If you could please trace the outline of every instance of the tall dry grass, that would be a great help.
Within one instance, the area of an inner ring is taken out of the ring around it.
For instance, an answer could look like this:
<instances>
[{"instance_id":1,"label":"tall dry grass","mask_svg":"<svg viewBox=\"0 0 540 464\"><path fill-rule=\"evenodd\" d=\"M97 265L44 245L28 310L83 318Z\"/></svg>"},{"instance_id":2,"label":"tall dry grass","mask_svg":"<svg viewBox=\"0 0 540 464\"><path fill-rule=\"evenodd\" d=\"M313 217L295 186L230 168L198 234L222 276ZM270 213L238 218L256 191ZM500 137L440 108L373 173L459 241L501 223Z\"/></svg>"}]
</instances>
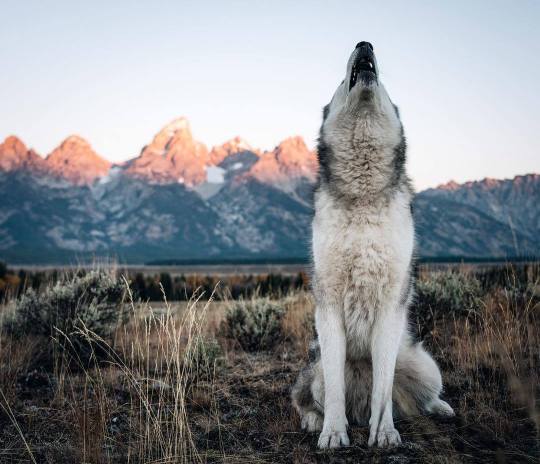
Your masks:
<instances>
[{"instance_id":1,"label":"tall dry grass","mask_svg":"<svg viewBox=\"0 0 540 464\"><path fill-rule=\"evenodd\" d=\"M282 322L282 328L285 339L291 344L296 354L300 356L304 361L308 359L309 348L311 343L315 337L314 314L314 304L312 294L303 291L300 291L286 297L282 300L285 312Z\"/></svg>"},{"instance_id":2,"label":"tall dry grass","mask_svg":"<svg viewBox=\"0 0 540 464\"><path fill-rule=\"evenodd\" d=\"M51 407L62 416L62 421L72 424L70 442L75 444L65 448L62 452L86 463L116 462L120 457L128 462L190 463L203 462L192 435L187 414L188 397L195 391L200 392L202 388L211 397L216 357L206 327L208 308L213 300L200 301L201 294L195 294L182 308L174 307L166 300L157 308L134 300L126 281L131 315L129 322L118 325L112 342L100 338L96 333L84 328L76 334L107 348L108 355L103 362L103 354L92 353L96 362L81 364L56 361ZM0 379L0 405L20 435L19 449L23 444L31 460L35 459L32 444L27 441L17 415L11 411L11 404L17 403L16 384L31 364L33 346L26 340L14 340L0 333L0 361L2 365L2 375ZM69 334L58 334L59 343L63 335L69 343Z\"/></svg>"}]
</instances>

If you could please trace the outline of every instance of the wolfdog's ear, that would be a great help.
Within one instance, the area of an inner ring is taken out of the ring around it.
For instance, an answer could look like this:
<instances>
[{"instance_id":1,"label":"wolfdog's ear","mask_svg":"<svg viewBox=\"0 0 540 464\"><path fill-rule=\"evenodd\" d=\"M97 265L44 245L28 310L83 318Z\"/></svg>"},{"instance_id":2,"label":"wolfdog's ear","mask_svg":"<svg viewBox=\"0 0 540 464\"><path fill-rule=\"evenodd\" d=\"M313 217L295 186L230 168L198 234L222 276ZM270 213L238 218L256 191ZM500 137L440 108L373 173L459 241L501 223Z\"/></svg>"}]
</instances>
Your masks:
<instances>
[{"instance_id":1,"label":"wolfdog's ear","mask_svg":"<svg viewBox=\"0 0 540 464\"><path fill-rule=\"evenodd\" d=\"M397 105L393 104L394 109L398 119L400 119L400 114L399 109Z\"/></svg>"},{"instance_id":2,"label":"wolfdog's ear","mask_svg":"<svg viewBox=\"0 0 540 464\"><path fill-rule=\"evenodd\" d=\"M325 121L328 115L329 111L330 104L327 104L323 109L323 122Z\"/></svg>"}]
</instances>

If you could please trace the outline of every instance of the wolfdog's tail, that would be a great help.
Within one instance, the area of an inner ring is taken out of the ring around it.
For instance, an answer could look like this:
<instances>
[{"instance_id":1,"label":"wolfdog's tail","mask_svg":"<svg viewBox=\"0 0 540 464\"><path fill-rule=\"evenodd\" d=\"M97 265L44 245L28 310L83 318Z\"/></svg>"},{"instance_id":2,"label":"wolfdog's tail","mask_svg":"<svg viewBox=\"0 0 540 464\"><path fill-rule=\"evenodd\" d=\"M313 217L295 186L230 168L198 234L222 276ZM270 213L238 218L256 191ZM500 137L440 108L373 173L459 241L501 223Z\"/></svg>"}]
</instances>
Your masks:
<instances>
[{"instance_id":1,"label":"wolfdog's tail","mask_svg":"<svg viewBox=\"0 0 540 464\"><path fill-rule=\"evenodd\" d=\"M432 413L444 415L453 415L453 410L448 404L439 398L442 388L442 381L439 369L432 357L423 349L421 342L403 347L397 358L393 389L393 409L395 417L403 417L425 413ZM297 381L292 390L292 397L293 405L300 415L302 422L302 428L312 431L321 430L324 411L324 381L320 359L311 364L299 374ZM372 370L371 362L367 360L351 362L347 360L345 372L346 398L346 408L349 421L366 426L369 420L371 398Z\"/></svg>"}]
</instances>

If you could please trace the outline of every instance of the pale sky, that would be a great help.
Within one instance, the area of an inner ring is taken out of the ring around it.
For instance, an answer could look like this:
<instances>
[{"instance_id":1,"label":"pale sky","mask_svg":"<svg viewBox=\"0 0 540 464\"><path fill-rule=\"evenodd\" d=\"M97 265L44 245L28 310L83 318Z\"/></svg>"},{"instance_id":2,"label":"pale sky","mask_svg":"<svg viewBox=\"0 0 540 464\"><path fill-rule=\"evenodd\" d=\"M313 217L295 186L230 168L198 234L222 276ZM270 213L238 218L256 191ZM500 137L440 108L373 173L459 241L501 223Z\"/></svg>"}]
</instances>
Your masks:
<instances>
[{"instance_id":1,"label":"pale sky","mask_svg":"<svg viewBox=\"0 0 540 464\"><path fill-rule=\"evenodd\" d=\"M383 81L392 99L399 106L409 142L409 171L418 190L454 179L459 182L487 177L503 178L540 170L539 112L540 52L540 2L535 0L505 1L286 1L30 1L0 0L0 63L0 139L14 133L44 156L72 132L85 137L101 155L115 162L134 157L162 126L180 115L189 118L195 137L210 147L239 134L256 147L270 149L287 136L299 134L314 148L323 108L344 76L346 59L359 40L373 42Z\"/></svg>"}]
</instances>

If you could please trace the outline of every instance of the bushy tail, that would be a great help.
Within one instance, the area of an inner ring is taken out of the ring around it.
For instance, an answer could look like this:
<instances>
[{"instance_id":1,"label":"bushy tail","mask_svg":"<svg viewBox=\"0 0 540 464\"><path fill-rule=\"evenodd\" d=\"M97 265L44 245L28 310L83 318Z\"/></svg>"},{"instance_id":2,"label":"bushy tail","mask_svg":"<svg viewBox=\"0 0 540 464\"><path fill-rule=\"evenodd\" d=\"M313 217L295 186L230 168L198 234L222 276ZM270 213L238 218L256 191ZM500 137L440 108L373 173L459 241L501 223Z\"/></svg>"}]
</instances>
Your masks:
<instances>
[{"instance_id":1,"label":"bushy tail","mask_svg":"<svg viewBox=\"0 0 540 464\"><path fill-rule=\"evenodd\" d=\"M403 348L397 358L393 389L394 415L398 417L404 417L426 413L436 413L444 415L453 415L452 408L439 398L442 388L442 380L437 364L425 350L420 342ZM345 371L346 381L346 402L347 416L352 423L367 424L369 420L371 400L372 370L371 362L365 360L352 362L347 362ZM300 415L303 424L313 422L313 418L324 413L323 409L324 401L324 384L320 359L309 366L301 372L292 390L292 397L293 405Z\"/></svg>"}]
</instances>

